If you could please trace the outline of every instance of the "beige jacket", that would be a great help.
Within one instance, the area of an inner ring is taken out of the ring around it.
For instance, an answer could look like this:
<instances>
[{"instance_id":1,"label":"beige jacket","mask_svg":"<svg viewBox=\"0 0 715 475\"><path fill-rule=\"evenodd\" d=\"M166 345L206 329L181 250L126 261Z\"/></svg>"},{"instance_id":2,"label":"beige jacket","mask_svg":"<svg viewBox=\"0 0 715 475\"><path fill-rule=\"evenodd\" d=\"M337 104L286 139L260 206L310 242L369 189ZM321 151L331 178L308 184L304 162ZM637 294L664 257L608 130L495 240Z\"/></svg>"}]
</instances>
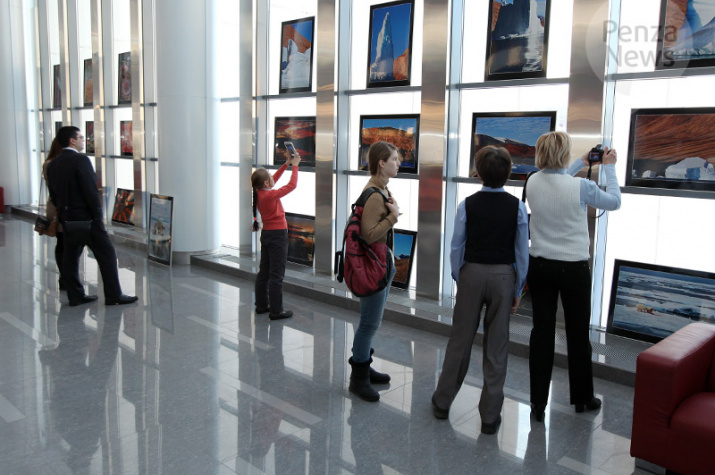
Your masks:
<instances>
[{"instance_id":1,"label":"beige jacket","mask_svg":"<svg viewBox=\"0 0 715 475\"><path fill-rule=\"evenodd\" d=\"M387 237L388 231L397 223L398 218L395 214L390 212L386 205L383 197L375 193L368 198L364 208L361 223L361 235L369 245L375 242L387 243ZM372 187L377 187L385 197L389 196L389 192L386 187L387 182L383 179L377 176L372 176L362 191Z\"/></svg>"}]
</instances>

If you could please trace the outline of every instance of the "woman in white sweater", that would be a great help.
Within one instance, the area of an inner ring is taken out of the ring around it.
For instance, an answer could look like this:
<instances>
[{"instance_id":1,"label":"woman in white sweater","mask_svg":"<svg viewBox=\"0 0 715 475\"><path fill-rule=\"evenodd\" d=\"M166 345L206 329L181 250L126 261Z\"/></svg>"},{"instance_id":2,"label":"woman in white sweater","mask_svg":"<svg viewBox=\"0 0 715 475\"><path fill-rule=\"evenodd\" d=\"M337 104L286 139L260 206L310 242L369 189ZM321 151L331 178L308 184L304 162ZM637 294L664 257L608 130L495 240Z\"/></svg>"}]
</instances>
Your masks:
<instances>
[{"instance_id":1,"label":"woman in white sweater","mask_svg":"<svg viewBox=\"0 0 715 475\"><path fill-rule=\"evenodd\" d=\"M531 295L533 310L533 327L530 338L530 374L532 414L538 422L543 420L548 398L554 355L555 325L559 294L563 305L567 343L570 402L577 412L600 409L602 401L594 396L591 358L592 350L589 337L591 294L591 272L589 266L589 240L587 218L587 206L605 210L615 210L620 207L621 199L615 169L617 155L615 150L605 149L602 165L605 171L606 191L602 191L593 181L574 177L588 162L588 153L569 165L571 154L571 138L565 132L551 132L541 136L536 143L536 166L541 170L529 179L527 188L528 202L531 210L530 227L531 248L527 281Z\"/></svg>"}]
</instances>

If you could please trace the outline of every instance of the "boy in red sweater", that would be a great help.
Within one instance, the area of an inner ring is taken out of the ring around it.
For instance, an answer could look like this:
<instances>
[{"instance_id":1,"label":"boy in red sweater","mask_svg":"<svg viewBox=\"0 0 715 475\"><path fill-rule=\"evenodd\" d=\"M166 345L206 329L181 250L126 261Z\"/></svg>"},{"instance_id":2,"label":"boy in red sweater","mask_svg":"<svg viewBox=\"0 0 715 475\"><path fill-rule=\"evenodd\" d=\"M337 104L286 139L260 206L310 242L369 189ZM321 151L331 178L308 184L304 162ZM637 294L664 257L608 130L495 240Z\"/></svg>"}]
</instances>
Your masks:
<instances>
[{"instance_id":1,"label":"boy in red sweater","mask_svg":"<svg viewBox=\"0 0 715 475\"><path fill-rule=\"evenodd\" d=\"M283 207L280 199L295 189L297 185L298 173L298 165L301 160L297 152L292 158L288 153L286 162L271 176L265 168L259 168L252 173L251 180L253 191L253 230L258 231L260 227L256 217L256 209L260 212L263 228L260 239L261 245L261 260L255 284L256 314L268 313L271 320L290 318L294 312L284 310L282 303L282 287L286 266L288 245L287 224ZM287 168L289 164L293 166L289 184L274 190L273 187Z\"/></svg>"}]
</instances>

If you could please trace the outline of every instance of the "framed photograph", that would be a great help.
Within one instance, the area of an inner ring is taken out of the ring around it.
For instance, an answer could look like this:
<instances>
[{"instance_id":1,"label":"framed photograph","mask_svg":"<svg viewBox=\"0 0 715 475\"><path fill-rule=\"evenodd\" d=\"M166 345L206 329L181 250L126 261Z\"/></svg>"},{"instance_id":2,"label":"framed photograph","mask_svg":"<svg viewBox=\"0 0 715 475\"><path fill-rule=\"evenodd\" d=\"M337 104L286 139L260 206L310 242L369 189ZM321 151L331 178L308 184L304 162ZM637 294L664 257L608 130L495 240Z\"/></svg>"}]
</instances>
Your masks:
<instances>
[{"instance_id":1,"label":"framed photograph","mask_svg":"<svg viewBox=\"0 0 715 475\"><path fill-rule=\"evenodd\" d=\"M133 154L132 121L120 121L120 155L125 156L132 156Z\"/></svg>"},{"instance_id":2,"label":"framed photograph","mask_svg":"<svg viewBox=\"0 0 715 475\"><path fill-rule=\"evenodd\" d=\"M131 104L132 100L131 71L131 52L119 53L118 68L118 104Z\"/></svg>"},{"instance_id":3,"label":"framed photograph","mask_svg":"<svg viewBox=\"0 0 715 475\"><path fill-rule=\"evenodd\" d=\"M367 77L367 88L378 87L409 86L411 82L412 40L414 12L414 0L402 0L393 2L370 6L370 16Z\"/></svg>"},{"instance_id":4,"label":"framed photograph","mask_svg":"<svg viewBox=\"0 0 715 475\"><path fill-rule=\"evenodd\" d=\"M315 18L314 16L282 23L281 48L280 82L279 93L295 92L307 92L312 90L313 43Z\"/></svg>"},{"instance_id":5,"label":"framed photograph","mask_svg":"<svg viewBox=\"0 0 715 475\"><path fill-rule=\"evenodd\" d=\"M404 230L394 229L394 254L396 270L395 276L392 282L392 286L406 290L409 286L416 243L417 232Z\"/></svg>"},{"instance_id":6,"label":"framed photograph","mask_svg":"<svg viewBox=\"0 0 715 475\"><path fill-rule=\"evenodd\" d=\"M626 176L626 186L715 191L715 107L681 109L646 109L632 110Z\"/></svg>"},{"instance_id":7,"label":"framed photograph","mask_svg":"<svg viewBox=\"0 0 715 475\"><path fill-rule=\"evenodd\" d=\"M712 32L715 28L715 2L711 0L692 1L682 0L661 0L661 8L656 57L656 70L715 66L715 43Z\"/></svg>"},{"instance_id":8,"label":"framed photograph","mask_svg":"<svg viewBox=\"0 0 715 475\"><path fill-rule=\"evenodd\" d=\"M53 65L53 108L60 109L62 106L61 100L62 86L61 76L60 69L60 65Z\"/></svg>"},{"instance_id":9,"label":"framed photograph","mask_svg":"<svg viewBox=\"0 0 715 475\"><path fill-rule=\"evenodd\" d=\"M371 145L378 141L384 141L393 144L398 148L401 161L399 172L416 174L418 170L419 127L420 119L419 114L407 114L405 115L372 115L360 117L360 144L358 169L363 170L368 170L368 159L367 154Z\"/></svg>"},{"instance_id":10,"label":"framed photograph","mask_svg":"<svg viewBox=\"0 0 715 475\"><path fill-rule=\"evenodd\" d=\"M510 152L512 159L512 167L511 180L525 180L529 172L539 170L535 165L535 147L537 139L542 135L555 129L556 119L556 111L545 111L541 112L478 113L473 113L472 134L469 171L470 175L475 169L474 157L483 146L491 145L505 148Z\"/></svg>"},{"instance_id":11,"label":"framed photograph","mask_svg":"<svg viewBox=\"0 0 715 475\"><path fill-rule=\"evenodd\" d=\"M94 155L95 153L94 125L94 121L85 121L85 153L88 155Z\"/></svg>"},{"instance_id":12,"label":"framed photograph","mask_svg":"<svg viewBox=\"0 0 715 475\"><path fill-rule=\"evenodd\" d=\"M508 79L539 78L546 76L550 4L550 0L491 0L489 15L485 77L485 81Z\"/></svg>"},{"instance_id":13,"label":"framed photograph","mask_svg":"<svg viewBox=\"0 0 715 475\"><path fill-rule=\"evenodd\" d=\"M112 217L112 222L123 224L134 225L134 190L118 189L116 194Z\"/></svg>"},{"instance_id":14,"label":"framed photograph","mask_svg":"<svg viewBox=\"0 0 715 475\"><path fill-rule=\"evenodd\" d=\"M315 217L292 213L285 213L288 229L288 261L309 266L313 266L314 254Z\"/></svg>"},{"instance_id":15,"label":"framed photograph","mask_svg":"<svg viewBox=\"0 0 715 475\"><path fill-rule=\"evenodd\" d=\"M92 59L84 59L84 106L93 106L93 88L92 65Z\"/></svg>"},{"instance_id":16,"label":"framed photograph","mask_svg":"<svg viewBox=\"0 0 715 475\"><path fill-rule=\"evenodd\" d=\"M661 340L681 328L693 322L702 322L715 324L715 274L678 268L646 264L616 259L611 294L607 332L641 340L655 342Z\"/></svg>"},{"instance_id":17,"label":"framed photograph","mask_svg":"<svg viewBox=\"0 0 715 475\"><path fill-rule=\"evenodd\" d=\"M301 162L300 167L315 167L315 146L316 124L316 116L310 117L275 117L275 137L274 156L273 165L280 165L285 163L285 150L284 141L291 141L294 145L301 158Z\"/></svg>"},{"instance_id":18,"label":"framed photograph","mask_svg":"<svg viewBox=\"0 0 715 475\"><path fill-rule=\"evenodd\" d=\"M63 126L61 121L55 121L55 131L54 129L55 137L56 137L60 129Z\"/></svg>"},{"instance_id":19,"label":"framed photograph","mask_svg":"<svg viewBox=\"0 0 715 475\"><path fill-rule=\"evenodd\" d=\"M150 194L148 235L148 259L166 265L171 265L172 251L172 229L173 197L164 195Z\"/></svg>"}]
</instances>

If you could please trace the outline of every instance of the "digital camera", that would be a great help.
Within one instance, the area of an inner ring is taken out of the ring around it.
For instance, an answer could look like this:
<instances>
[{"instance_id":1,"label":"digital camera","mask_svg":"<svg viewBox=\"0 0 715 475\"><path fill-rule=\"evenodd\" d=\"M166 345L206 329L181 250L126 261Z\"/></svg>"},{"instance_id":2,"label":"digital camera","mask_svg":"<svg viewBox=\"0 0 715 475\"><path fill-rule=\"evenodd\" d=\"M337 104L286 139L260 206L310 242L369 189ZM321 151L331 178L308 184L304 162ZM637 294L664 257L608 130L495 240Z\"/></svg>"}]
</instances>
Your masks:
<instances>
[{"instance_id":1,"label":"digital camera","mask_svg":"<svg viewBox=\"0 0 715 475\"><path fill-rule=\"evenodd\" d=\"M602 144L599 144L592 148L589 153L588 158L589 163L601 163L603 159L604 149Z\"/></svg>"}]
</instances>

